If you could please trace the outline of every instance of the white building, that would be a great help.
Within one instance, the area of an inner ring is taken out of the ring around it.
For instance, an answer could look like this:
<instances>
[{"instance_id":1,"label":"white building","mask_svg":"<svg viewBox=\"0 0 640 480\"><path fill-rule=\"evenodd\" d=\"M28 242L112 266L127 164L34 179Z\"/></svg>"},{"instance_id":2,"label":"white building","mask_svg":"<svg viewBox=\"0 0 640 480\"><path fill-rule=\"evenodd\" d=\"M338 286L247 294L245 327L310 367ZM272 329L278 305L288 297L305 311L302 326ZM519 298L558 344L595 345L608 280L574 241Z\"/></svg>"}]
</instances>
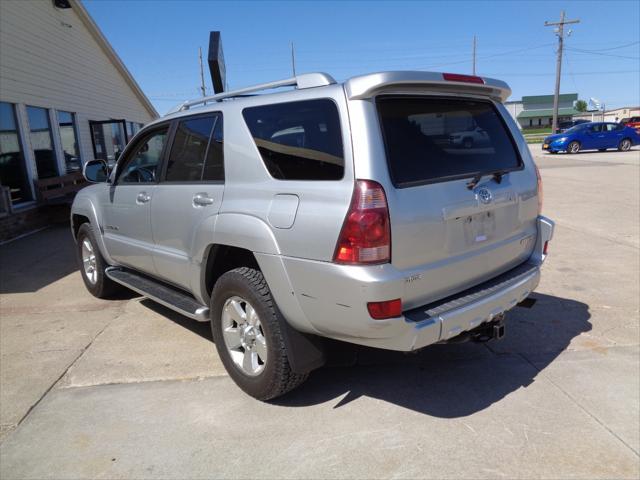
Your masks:
<instances>
[{"instance_id":1,"label":"white building","mask_svg":"<svg viewBox=\"0 0 640 480\"><path fill-rule=\"evenodd\" d=\"M112 159L139 127L158 116L156 111L79 0L2 1L0 5L0 180L5 197L5 216L12 210L14 214L37 206L37 190L33 183L39 179L61 176L80 170L83 163L94 158Z\"/></svg>"}]
</instances>

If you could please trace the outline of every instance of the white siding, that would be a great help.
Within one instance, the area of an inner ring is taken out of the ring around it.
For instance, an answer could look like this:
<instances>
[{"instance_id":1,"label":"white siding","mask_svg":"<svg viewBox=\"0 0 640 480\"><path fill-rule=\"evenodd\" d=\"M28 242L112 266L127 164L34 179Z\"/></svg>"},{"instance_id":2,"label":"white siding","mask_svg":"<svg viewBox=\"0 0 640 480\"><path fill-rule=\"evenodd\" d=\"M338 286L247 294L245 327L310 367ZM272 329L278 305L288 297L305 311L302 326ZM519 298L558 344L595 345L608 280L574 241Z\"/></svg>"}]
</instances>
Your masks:
<instances>
[{"instance_id":1,"label":"white siding","mask_svg":"<svg viewBox=\"0 0 640 480\"><path fill-rule=\"evenodd\" d=\"M74 9L56 9L51 0L23 1L1 0L0 5L0 100L17 104L37 106L76 113L79 149L83 162L92 159L93 153L88 120L124 119L146 124L154 118L154 113L148 109L126 79L116 67L91 31L86 27ZM53 135L57 138L57 127Z\"/></svg>"}]
</instances>

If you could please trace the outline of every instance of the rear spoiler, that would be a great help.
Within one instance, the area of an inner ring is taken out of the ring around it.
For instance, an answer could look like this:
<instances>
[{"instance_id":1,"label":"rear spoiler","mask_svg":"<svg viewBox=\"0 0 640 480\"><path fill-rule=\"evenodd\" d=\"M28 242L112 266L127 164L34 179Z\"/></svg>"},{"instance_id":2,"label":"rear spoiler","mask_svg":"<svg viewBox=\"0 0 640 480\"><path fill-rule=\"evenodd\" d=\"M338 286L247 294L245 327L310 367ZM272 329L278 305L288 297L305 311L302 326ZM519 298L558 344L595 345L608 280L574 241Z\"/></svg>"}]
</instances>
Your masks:
<instances>
[{"instance_id":1,"label":"rear spoiler","mask_svg":"<svg viewBox=\"0 0 640 480\"><path fill-rule=\"evenodd\" d=\"M344 83L345 91L348 98L352 100L370 98L386 90L396 90L400 89L412 91L418 89L422 90L429 89L437 90L439 92L464 93L488 96L503 103L511 94L511 89L506 83L500 80L484 77L436 72L406 71L391 71L364 75L351 78Z\"/></svg>"}]
</instances>

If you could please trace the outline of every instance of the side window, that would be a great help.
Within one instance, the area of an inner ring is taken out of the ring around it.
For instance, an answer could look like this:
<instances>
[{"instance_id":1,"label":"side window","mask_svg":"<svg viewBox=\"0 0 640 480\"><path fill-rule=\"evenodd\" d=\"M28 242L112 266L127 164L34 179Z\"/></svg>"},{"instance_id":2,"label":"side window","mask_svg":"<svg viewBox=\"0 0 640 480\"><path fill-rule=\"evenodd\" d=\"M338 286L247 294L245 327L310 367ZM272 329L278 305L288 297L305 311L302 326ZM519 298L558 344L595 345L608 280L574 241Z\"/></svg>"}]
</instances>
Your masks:
<instances>
[{"instance_id":1,"label":"side window","mask_svg":"<svg viewBox=\"0 0 640 480\"><path fill-rule=\"evenodd\" d=\"M339 115L335 103L328 99L313 100L285 103L246 108L243 112L243 116L268 171L274 178L282 180L340 180L344 173L344 157Z\"/></svg>"},{"instance_id":2,"label":"side window","mask_svg":"<svg viewBox=\"0 0 640 480\"><path fill-rule=\"evenodd\" d=\"M165 181L172 182L192 182L201 180L205 161L205 157L216 118L213 114L205 117L200 117L182 120L178 124L166 169Z\"/></svg>"},{"instance_id":3,"label":"side window","mask_svg":"<svg viewBox=\"0 0 640 480\"><path fill-rule=\"evenodd\" d=\"M162 155L163 150L166 143L168 128L166 127L162 129L154 131L144 138L140 144L138 144L128 157L124 159L123 167L118 176L119 182L124 183L150 183L155 182Z\"/></svg>"},{"instance_id":4,"label":"side window","mask_svg":"<svg viewBox=\"0 0 640 480\"><path fill-rule=\"evenodd\" d=\"M589 131L593 133L597 133L601 132L602 128L602 124L594 124L589 127Z\"/></svg>"},{"instance_id":5,"label":"side window","mask_svg":"<svg viewBox=\"0 0 640 480\"><path fill-rule=\"evenodd\" d=\"M223 115L218 113L215 125L212 138L210 142L203 173L202 179L206 181L224 181L224 160L223 137Z\"/></svg>"}]
</instances>

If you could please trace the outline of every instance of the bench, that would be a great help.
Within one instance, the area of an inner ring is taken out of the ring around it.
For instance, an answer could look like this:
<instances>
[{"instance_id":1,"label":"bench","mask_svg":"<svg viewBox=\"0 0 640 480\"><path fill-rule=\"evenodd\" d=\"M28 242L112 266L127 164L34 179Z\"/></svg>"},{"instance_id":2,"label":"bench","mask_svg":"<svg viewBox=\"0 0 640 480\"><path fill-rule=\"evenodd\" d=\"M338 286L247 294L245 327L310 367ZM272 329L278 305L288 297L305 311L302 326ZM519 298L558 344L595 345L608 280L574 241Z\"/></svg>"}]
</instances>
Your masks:
<instances>
[{"instance_id":1,"label":"bench","mask_svg":"<svg viewBox=\"0 0 640 480\"><path fill-rule=\"evenodd\" d=\"M74 172L66 175L36 180L34 181L38 200L42 203L52 204L53 203L71 203L75 194L87 184L82 172Z\"/></svg>"}]
</instances>

